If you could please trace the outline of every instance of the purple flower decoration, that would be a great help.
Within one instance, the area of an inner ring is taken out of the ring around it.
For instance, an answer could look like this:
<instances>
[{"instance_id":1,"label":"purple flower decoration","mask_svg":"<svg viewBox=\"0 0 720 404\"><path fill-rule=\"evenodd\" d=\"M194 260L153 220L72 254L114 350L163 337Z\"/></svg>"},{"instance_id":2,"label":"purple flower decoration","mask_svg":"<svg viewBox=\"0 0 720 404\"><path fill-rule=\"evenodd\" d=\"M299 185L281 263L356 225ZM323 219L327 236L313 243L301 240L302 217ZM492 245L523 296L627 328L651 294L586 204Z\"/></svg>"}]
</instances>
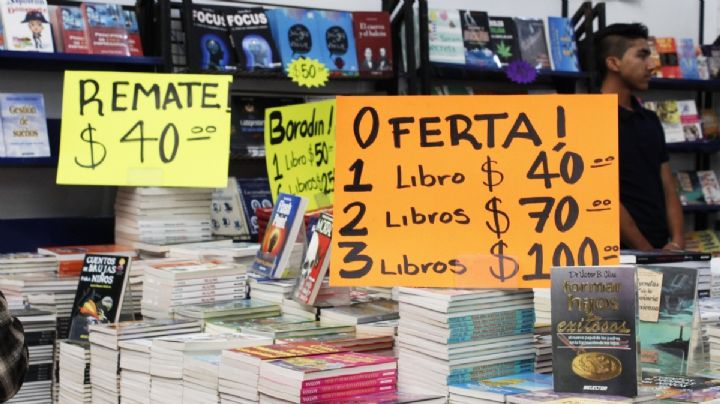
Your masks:
<instances>
[{"instance_id":1,"label":"purple flower decoration","mask_svg":"<svg viewBox=\"0 0 720 404\"><path fill-rule=\"evenodd\" d=\"M537 72L531 65L524 61L520 60L516 60L509 63L505 70L507 77L512 81L517 83L522 84L532 83L537 77Z\"/></svg>"}]
</instances>

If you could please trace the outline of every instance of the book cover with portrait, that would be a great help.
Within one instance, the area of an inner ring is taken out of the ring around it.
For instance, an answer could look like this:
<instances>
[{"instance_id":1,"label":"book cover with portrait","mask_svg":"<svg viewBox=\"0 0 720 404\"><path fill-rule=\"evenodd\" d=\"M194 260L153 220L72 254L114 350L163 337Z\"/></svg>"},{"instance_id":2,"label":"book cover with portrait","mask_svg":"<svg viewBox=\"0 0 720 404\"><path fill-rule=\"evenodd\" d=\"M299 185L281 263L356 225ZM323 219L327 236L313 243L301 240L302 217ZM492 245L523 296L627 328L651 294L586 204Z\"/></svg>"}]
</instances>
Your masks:
<instances>
[{"instance_id":1,"label":"book cover with portrait","mask_svg":"<svg viewBox=\"0 0 720 404\"><path fill-rule=\"evenodd\" d=\"M390 77L393 73L393 54L390 21L388 12L378 11L380 12L353 12L352 16L356 46L357 58L360 76L381 77Z\"/></svg>"}]
</instances>

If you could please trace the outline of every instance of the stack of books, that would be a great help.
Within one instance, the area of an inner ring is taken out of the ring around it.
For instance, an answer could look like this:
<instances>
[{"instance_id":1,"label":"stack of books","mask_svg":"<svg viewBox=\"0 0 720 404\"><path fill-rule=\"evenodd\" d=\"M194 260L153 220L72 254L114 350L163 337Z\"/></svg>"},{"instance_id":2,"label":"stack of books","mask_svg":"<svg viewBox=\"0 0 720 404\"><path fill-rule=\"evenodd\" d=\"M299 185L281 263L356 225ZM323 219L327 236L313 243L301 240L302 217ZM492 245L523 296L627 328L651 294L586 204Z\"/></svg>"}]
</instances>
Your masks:
<instances>
[{"instance_id":1,"label":"stack of books","mask_svg":"<svg viewBox=\"0 0 720 404\"><path fill-rule=\"evenodd\" d=\"M187 260L212 261L226 263L247 264L252 264L260 246L258 243L242 242L234 242L230 239L225 240L218 240L210 242L191 243L187 243L168 246L168 251L167 256L171 258L179 258Z\"/></svg>"},{"instance_id":2,"label":"stack of books","mask_svg":"<svg viewBox=\"0 0 720 404\"><path fill-rule=\"evenodd\" d=\"M205 321L211 319L239 320L279 316L280 312L280 308L275 304L253 299L242 299L244 300L229 301L217 303L197 304L180 307L176 314L176 318L192 319Z\"/></svg>"},{"instance_id":3,"label":"stack of books","mask_svg":"<svg viewBox=\"0 0 720 404\"><path fill-rule=\"evenodd\" d=\"M304 317L284 314L280 316L251 319L220 318L212 319L208 319L205 323L205 332L212 334L237 333L256 324L263 325L292 324L310 322L315 321Z\"/></svg>"},{"instance_id":4,"label":"stack of books","mask_svg":"<svg viewBox=\"0 0 720 404\"><path fill-rule=\"evenodd\" d=\"M19 403L52 402L52 383L54 371L53 349L56 339L56 315L50 312L29 308L10 312L12 316L17 317L23 325L29 356L29 364L22 387L18 393L7 403Z\"/></svg>"},{"instance_id":5,"label":"stack of books","mask_svg":"<svg viewBox=\"0 0 720 404\"><path fill-rule=\"evenodd\" d=\"M318 321L307 322L286 324L281 323L251 324L241 329L243 333L261 336L270 338L274 341L281 339L300 337L334 336L338 334L348 333L353 336L355 332L355 326L351 325L334 323L322 323Z\"/></svg>"},{"instance_id":6,"label":"stack of books","mask_svg":"<svg viewBox=\"0 0 720 404\"><path fill-rule=\"evenodd\" d=\"M344 352L301 357L295 357L265 361L261 363L258 390L261 394L260 402L279 400L301 403L317 401L336 402L350 398L359 402L365 402L365 396L384 392L388 393L397 391L397 364L395 358L380 356L365 353Z\"/></svg>"},{"instance_id":7,"label":"stack of books","mask_svg":"<svg viewBox=\"0 0 720 404\"><path fill-rule=\"evenodd\" d=\"M296 301L296 300L287 298L283 298L281 305L282 312L287 314L291 314L297 316L303 317L309 320L314 320L318 319L318 309L313 306L309 306Z\"/></svg>"},{"instance_id":8,"label":"stack of books","mask_svg":"<svg viewBox=\"0 0 720 404\"><path fill-rule=\"evenodd\" d=\"M90 370L90 350L89 343L85 343L72 341L59 341L59 393L59 404L92 403L91 393Z\"/></svg>"},{"instance_id":9,"label":"stack of books","mask_svg":"<svg viewBox=\"0 0 720 404\"><path fill-rule=\"evenodd\" d=\"M398 333L399 363L399 385L401 390L446 395L449 384L475 381L533 370L535 363L535 348L533 344L534 314L532 290L474 290L407 288L399 288L400 318Z\"/></svg>"},{"instance_id":10,"label":"stack of books","mask_svg":"<svg viewBox=\"0 0 720 404\"><path fill-rule=\"evenodd\" d=\"M150 365L151 358L150 355L152 343L152 338L141 338L129 340L119 342L120 352L120 378L121 402L134 402L146 404L150 404L150 398L148 394L148 388L151 384Z\"/></svg>"},{"instance_id":11,"label":"stack of books","mask_svg":"<svg viewBox=\"0 0 720 404\"><path fill-rule=\"evenodd\" d=\"M329 285L329 281L326 277L322 282L314 302L314 306L320 307L339 306L350 305L352 298L351 293L353 288L343 287L332 287Z\"/></svg>"},{"instance_id":12,"label":"stack of books","mask_svg":"<svg viewBox=\"0 0 720 404\"><path fill-rule=\"evenodd\" d=\"M294 287L296 283L296 279L274 279L260 278L252 276L248 281L250 292L250 297L280 304L287 299L291 299Z\"/></svg>"},{"instance_id":13,"label":"stack of books","mask_svg":"<svg viewBox=\"0 0 720 404\"><path fill-rule=\"evenodd\" d=\"M289 344L266 345L254 347L225 350L221 354L219 374L219 389L221 400L225 402L259 402L258 386L260 377L260 366L265 361L278 359L344 352L344 349L316 343L287 343Z\"/></svg>"},{"instance_id":14,"label":"stack of books","mask_svg":"<svg viewBox=\"0 0 720 404\"><path fill-rule=\"evenodd\" d=\"M185 356L183 367L183 402L194 403L219 403L219 380L220 352L215 351L211 353L192 353Z\"/></svg>"},{"instance_id":15,"label":"stack of books","mask_svg":"<svg viewBox=\"0 0 720 404\"><path fill-rule=\"evenodd\" d=\"M553 379L552 375L541 374L530 372L523 373L477 381L450 385L449 388L449 401L453 403L464 404L470 404L480 402L491 402L504 403L508 402L510 396L537 391L552 390L553 386Z\"/></svg>"},{"instance_id":16,"label":"stack of books","mask_svg":"<svg viewBox=\"0 0 720 404\"><path fill-rule=\"evenodd\" d=\"M91 325L89 339L90 343L93 402L117 402L120 396L120 377L119 373L120 351L119 342L122 341L161 335L184 334L198 332L201 328L201 324L196 321L170 321L147 320L143 321L125 322L111 324L103 324Z\"/></svg>"},{"instance_id":17,"label":"stack of books","mask_svg":"<svg viewBox=\"0 0 720 404\"><path fill-rule=\"evenodd\" d=\"M240 348L249 346L266 345L271 343L270 339L261 337L238 334L211 335L204 333L196 333L176 336L155 338L152 342L151 353L151 364L150 368L151 380L150 400L154 403L162 403L175 404L183 402L183 378L184 358L187 354L203 352L219 352L225 349Z\"/></svg>"},{"instance_id":18,"label":"stack of books","mask_svg":"<svg viewBox=\"0 0 720 404\"><path fill-rule=\"evenodd\" d=\"M552 356L552 336L549 334L537 334L536 330L534 343L536 350L535 372L542 374L552 374L552 365L553 361Z\"/></svg>"},{"instance_id":19,"label":"stack of books","mask_svg":"<svg viewBox=\"0 0 720 404\"><path fill-rule=\"evenodd\" d=\"M349 306L340 306L321 309L320 321L325 322L331 322L356 325L359 324L371 323L379 321L394 320L399 318L398 306L397 302L390 300L378 300L373 302L361 303Z\"/></svg>"},{"instance_id":20,"label":"stack of books","mask_svg":"<svg viewBox=\"0 0 720 404\"><path fill-rule=\"evenodd\" d=\"M144 269L142 311L143 316L154 318L172 318L177 308L192 304L215 303L238 300L246 298L246 287L245 280L247 267L231 263L205 262L189 260L166 259L149 261L144 262Z\"/></svg>"},{"instance_id":21,"label":"stack of books","mask_svg":"<svg viewBox=\"0 0 720 404\"><path fill-rule=\"evenodd\" d=\"M58 270L58 261L56 256L52 255L35 253L30 252L28 253L14 253L0 254L0 277L11 276L34 275L38 276L51 275L57 274Z\"/></svg>"},{"instance_id":22,"label":"stack of books","mask_svg":"<svg viewBox=\"0 0 720 404\"><path fill-rule=\"evenodd\" d=\"M134 247L140 247L145 244L156 245L161 245L212 240L212 230L210 213L212 189L193 188L122 187L118 191L115 203L115 240Z\"/></svg>"}]
</instances>

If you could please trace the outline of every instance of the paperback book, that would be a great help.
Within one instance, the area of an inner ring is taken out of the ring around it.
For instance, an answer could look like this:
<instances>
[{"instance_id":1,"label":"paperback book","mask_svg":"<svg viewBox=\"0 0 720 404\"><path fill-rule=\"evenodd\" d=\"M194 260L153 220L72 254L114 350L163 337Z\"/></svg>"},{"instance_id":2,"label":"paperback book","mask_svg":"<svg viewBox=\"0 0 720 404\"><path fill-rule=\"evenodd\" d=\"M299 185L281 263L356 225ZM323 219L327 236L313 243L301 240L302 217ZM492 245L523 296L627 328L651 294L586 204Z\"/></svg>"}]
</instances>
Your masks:
<instances>
[{"instance_id":1,"label":"paperback book","mask_svg":"<svg viewBox=\"0 0 720 404\"><path fill-rule=\"evenodd\" d=\"M317 27L318 11L298 8L278 8L265 11L270 19L272 33L280 53L284 69L287 70L290 63L297 58L303 57L323 61L320 49L324 40L320 35Z\"/></svg>"},{"instance_id":2,"label":"paperback book","mask_svg":"<svg viewBox=\"0 0 720 404\"><path fill-rule=\"evenodd\" d=\"M465 64L465 51L460 20L460 16L458 10L452 9L428 9L428 24L429 58L431 62L459 64Z\"/></svg>"},{"instance_id":3,"label":"paperback book","mask_svg":"<svg viewBox=\"0 0 720 404\"><path fill-rule=\"evenodd\" d=\"M501 65L505 66L512 61L520 59L521 53L515 21L510 17L493 17L489 17L491 42L492 50L499 60Z\"/></svg>"},{"instance_id":4,"label":"paperback book","mask_svg":"<svg viewBox=\"0 0 720 404\"><path fill-rule=\"evenodd\" d=\"M359 71L351 13L344 11L332 11L325 10L317 12L318 19L317 24L319 35L323 46L320 47L321 62L329 69L332 76L357 76Z\"/></svg>"},{"instance_id":5,"label":"paperback book","mask_svg":"<svg viewBox=\"0 0 720 404\"><path fill-rule=\"evenodd\" d=\"M4 139L5 153L6 157L50 157L50 148L43 94L29 93L0 93L0 117L2 121L2 134Z\"/></svg>"},{"instance_id":6,"label":"paperback book","mask_svg":"<svg viewBox=\"0 0 720 404\"><path fill-rule=\"evenodd\" d=\"M462 28L462 33L465 51L465 64L473 66L496 68L500 67L491 46L490 37L490 26L488 14L482 11L460 10L460 17Z\"/></svg>"},{"instance_id":7,"label":"paperback book","mask_svg":"<svg viewBox=\"0 0 720 404\"><path fill-rule=\"evenodd\" d=\"M127 35L130 55L138 57L143 55L142 41L141 40L137 18L135 11L131 10L123 10L123 13Z\"/></svg>"},{"instance_id":8,"label":"paperback book","mask_svg":"<svg viewBox=\"0 0 720 404\"><path fill-rule=\"evenodd\" d=\"M574 31L570 21L568 18L548 16L548 25L549 39L552 57L553 66L555 70L562 71L579 72L579 65L577 52L577 48L574 36Z\"/></svg>"},{"instance_id":9,"label":"paperback book","mask_svg":"<svg viewBox=\"0 0 720 404\"><path fill-rule=\"evenodd\" d=\"M128 43L128 34L126 29L124 16L122 8L119 4L82 3L81 8L87 29L90 48L93 54L121 56L130 56L130 51Z\"/></svg>"},{"instance_id":10,"label":"paperback book","mask_svg":"<svg viewBox=\"0 0 720 404\"><path fill-rule=\"evenodd\" d=\"M5 49L15 51L29 51L50 53L54 52L53 40L51 31L49 11L46 0L1 0L0 5L0 16L4 30Z\"/></svg>"},{"instance_id":11,"label":"paperback book","mask_svg":"<svg viewBox=\"0 0 720 404\"><path fill-rule=\"evenodd\" d=\"M368 76L387 77L392 75L393 70L392 59L393 61L392 51L391 30L389 16L387 12L353 12L352 17L354 29L359 70L361 76Z\"/></svg>"},{"instance_id":12,"label":"paperback book","mask_svg":"<svg viewBox=\"0 0 720 404\"><path fill-rule=\"evenodd\" d=\"M56 6L51 14L56 47L60 52L78 54L87 54L91 53L88 41L87 31L80 7L76 6Z\"/></svg>"},{"instance_id":13,"label":"paperback book","mask_svg":"<svg viewBox=\"0 0 720 404\"><path fill-rule=\"evenodd\" d=\"M306 251L297 285L293 294L294 299L299 302L306 305L312 305L314 304L323 281L327 273L330 257L333 216L322 213L317 222L313 227L311 237Z\"/></svg>"},{"instance_id":14,"label":"paperback book","mask_svg":"<svg viewBox=\"0 0 720 404\"><path fill-rule=\"evenodd\" d=\"M298 268L288 268L288 263L297 238L303 223L305 210L308 200L304 197L280 193L272 212L269 223L255 261L253 265L253 269L264 276L270 278L289 278Z\"/></svg>"},{"instance_id":15,"label":"paperback book","mask_svg":"<svg viewBox=\"0 0 720 404\"><path fill-rule=\"evenodd\" d=\"M190 8L192 22L187 32L188 66L190 70L196 72L200 71L221 72L234 71L236 67L236 55L231 43L226 15L235 9L218 6L200 5L193 4Z\"/></svg>"},{"instance_id":16,"label":"paperback book","mask_svg":"<svg viewBox=\"0 0 720 404\"><path fill-rule=\"evenodd\" d=\"M543 19L533 19L515 18L515 22L517 30L521 58L536 69L552 69L549 55L548 48L545 36L545 28Z\"/></svg>"},{"instance_id":17,"label":"paperback book","mask_svg":"<svg viewBox=\"0 0 720 404\"><path fill-rule=\"evenodd\" d=\"M246 9L236 9L227 13L226 18L231 39L236 55L238 69L251 72L256 70L271 71L279 71L281 67L281 59L272 36L268 17L262 8L250 8Z\"/></svg>"}]
</instances>

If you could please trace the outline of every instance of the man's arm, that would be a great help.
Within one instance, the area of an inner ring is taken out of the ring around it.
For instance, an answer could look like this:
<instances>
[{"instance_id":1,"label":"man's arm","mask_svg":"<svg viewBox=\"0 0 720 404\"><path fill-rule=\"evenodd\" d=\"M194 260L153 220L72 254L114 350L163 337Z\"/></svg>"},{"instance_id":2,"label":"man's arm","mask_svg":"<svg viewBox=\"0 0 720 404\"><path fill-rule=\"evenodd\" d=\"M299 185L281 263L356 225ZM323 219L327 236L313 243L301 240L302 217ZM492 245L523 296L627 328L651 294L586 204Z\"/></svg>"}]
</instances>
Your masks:
<instances>
[{"instance_id":1,"label":"man's arm","mask_svg":"<svg viewBox=\"0 0 720 404\"><path fill-rule=\"evenodd\" d=\"M683 232L684 222L682 207L677 193L670 166L668 162L661 163L661 178L664 192L666 209L666 214L671 241L662 248L667 249L683 249L685 246L684 234Z\"/></svg>"},{"instance_id":2,"label":"man's arm","mask_svg":"<svg viewBox=\"0 0 720 404\"><path fill-rule=\"evenodd\" d=\"M10 316L5 298L0 291L0 402L5 402L14 396L22 385L28 366L28 353L25 342L22 324L17 319Z\"/></svg>"},{"instance_id":3,"label":"man's arm","mask_svg":"<svg viewBox=\"0 0 720 404\"><path fill-rule=\"evenodd\" d=\"M620 223L621 239L622 243L633 249L642 250L649 250L654 248L649 241L643 235L632 217L622 203L620 205Z\"/></svg>"}]
</instances>

